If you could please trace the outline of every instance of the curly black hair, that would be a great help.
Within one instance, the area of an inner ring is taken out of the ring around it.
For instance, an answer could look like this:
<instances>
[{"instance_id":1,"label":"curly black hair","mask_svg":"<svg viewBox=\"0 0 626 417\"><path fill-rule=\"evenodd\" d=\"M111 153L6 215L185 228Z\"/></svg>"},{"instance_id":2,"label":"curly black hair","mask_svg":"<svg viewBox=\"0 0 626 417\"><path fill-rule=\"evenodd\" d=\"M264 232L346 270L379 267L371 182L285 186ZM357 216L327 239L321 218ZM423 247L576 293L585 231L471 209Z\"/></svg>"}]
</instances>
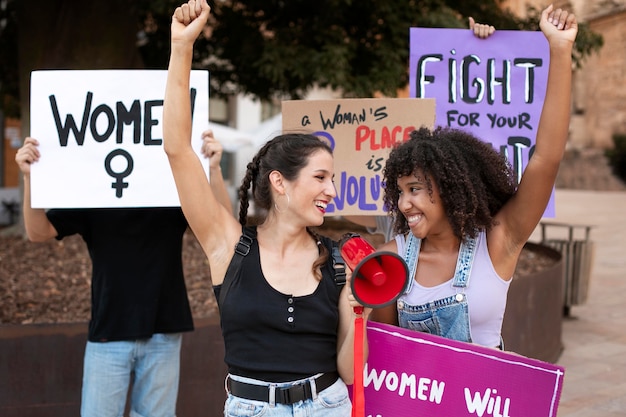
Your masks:
<instances>
[{"instance_id":1,"label":"curly black hair","mask_svg":"<svg viewBox=\"0 0 626 417\"><path fill-rule=\"evenodd\" d=\"M383 171L385 188L384 203L395 220L394 231L402 235L409 231L408 223L398 208L398 201L400 193L397 183L398 178L410 175L422 175L427 185L428 191L432 200L433 180L439 190L441 201L454 233L460 239L475 237L480 230L489 230L494 224L494 216L515 192L517 184L514 173L508 161L489 144L482 141L465 131L447 127L438 127L433 130L423 127L412 132L408 141L396 146L390 153Z\"/></svg>"}]
</instances>

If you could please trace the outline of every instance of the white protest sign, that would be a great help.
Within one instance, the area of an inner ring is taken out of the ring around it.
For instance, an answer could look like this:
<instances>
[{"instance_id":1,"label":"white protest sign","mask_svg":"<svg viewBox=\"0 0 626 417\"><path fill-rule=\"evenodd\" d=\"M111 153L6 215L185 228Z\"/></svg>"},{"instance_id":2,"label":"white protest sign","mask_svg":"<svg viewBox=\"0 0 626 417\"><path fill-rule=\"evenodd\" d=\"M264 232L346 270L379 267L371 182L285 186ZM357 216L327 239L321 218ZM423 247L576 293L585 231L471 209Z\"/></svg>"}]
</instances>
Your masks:
<instances>
[{"instance_id":1,"label":"white protest sign","mask_svg":"<svg viewBox=\"0 0 626 417\"><path fill-rule=\"evenodd\" d=\"M39 140L40 160L31 167L31 200L33 208L171 207L180 205L173 177L163 148L162 115L167 70L88 70L84 71L34 71L31 75L31 136ZM190 79L190 97L192 108L192 145L199 156L202 143L201 134L208 124L208 72L193 70ZM208 161L206 173L208 179Z\"/></svg>"}]
</instances>

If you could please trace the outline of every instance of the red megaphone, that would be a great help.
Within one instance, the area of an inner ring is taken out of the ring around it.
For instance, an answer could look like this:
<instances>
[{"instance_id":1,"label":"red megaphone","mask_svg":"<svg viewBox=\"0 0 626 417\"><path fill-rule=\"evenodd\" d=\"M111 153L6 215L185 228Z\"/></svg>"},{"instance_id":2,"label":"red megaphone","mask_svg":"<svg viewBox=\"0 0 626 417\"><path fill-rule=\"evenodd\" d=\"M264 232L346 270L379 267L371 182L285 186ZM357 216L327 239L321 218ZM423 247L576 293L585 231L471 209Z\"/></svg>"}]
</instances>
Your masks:
<instances>
[{"instance_id":1,"label":"red megaphone","mask_svg":"<svg viewBox=\"0 0 626 417\"><path fill-rule=\"evenodd\" d=\"M348 233L342 237L339 244L340 254L352 271L351 286L353 294L357 301L365 307L375 308L385 306L395 302L405 290L408 283L408 266L400 256L392 252L383 251L378 252L365 240L355 233Z\"/></svg>"}]
</instances>

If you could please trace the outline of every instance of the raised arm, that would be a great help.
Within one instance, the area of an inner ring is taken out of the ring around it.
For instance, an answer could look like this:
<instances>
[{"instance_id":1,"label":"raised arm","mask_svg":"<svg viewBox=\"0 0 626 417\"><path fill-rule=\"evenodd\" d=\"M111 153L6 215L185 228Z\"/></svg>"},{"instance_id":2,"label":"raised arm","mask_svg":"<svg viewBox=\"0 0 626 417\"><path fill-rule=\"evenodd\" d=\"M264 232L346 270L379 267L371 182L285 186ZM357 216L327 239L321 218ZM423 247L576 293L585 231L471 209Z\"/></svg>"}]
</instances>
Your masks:
<instances>
[{"instance_id":1,"label":"raised arm","mask_svg":"<svg viewBox=\"0 0 626 417\"><path fill-rule=\"evenodd\" d=\"M163 128L164 146L175 181L182 209L195 235L208 257L211 267L214 284L220 283L226 267L232 256L232 250L241 232L241 227L232 215L232 211L223 206L214 193L204 174L202 163L191 147L191 109L189 95L189 84L194 42L206 24L210 10L206 0L191 0L176 9L172 17L171 32L171 51L163 110Z\"/></svg>"},{"instance_id":2,"label":"raised arm","mask_svg":"<svg viewBox=\"0 0 626 417\"><path fill-rule=\"evenodd\" d=\"M33 209L31 206L31 196L30 179L31 165L39 160L40 156L38 148L39 143L35 138L27 137L24 141L23 145L17 152L15 158L17 164L23 175L24 186L23 205L23 211L25 230L30 241L37 242L42 242L57 236L58 233L47 217L44 209Z\"/></svg>"},{"instance_id":3,"label":"raised arm","mask_svg":"<svg viewBox=\"0 0 626 417\"><path fill-rule=\"evenodd\" d=\"M224 180L220 164L223 153L223 145L217 140L215 138L212 130L208 129L202 133L203 144L202 149L202 154L209 159L210 185L214 194L217 199L231 214L233 211L232 203Z\"/></svg>"},{"instance_id":4,"label":"raised arm","mask_svg":"<svg viewBox=\"0 0 626 417\"><path fill-rule=\"evenodd\" d=\"M537 132L535 151L523 173L517 192L496 216L496 221L502 224L506 239L514 251L523 246L534 230L541 218L549 201L555 183L560 162L563 157L568 136L570 117L572 73L572 50L577 32L577 22L574 15L560 9L555 10L550 6L541 13L540 27L548 42L550 51L550 59L546 94Z\"/></svg>"}]
</instances>

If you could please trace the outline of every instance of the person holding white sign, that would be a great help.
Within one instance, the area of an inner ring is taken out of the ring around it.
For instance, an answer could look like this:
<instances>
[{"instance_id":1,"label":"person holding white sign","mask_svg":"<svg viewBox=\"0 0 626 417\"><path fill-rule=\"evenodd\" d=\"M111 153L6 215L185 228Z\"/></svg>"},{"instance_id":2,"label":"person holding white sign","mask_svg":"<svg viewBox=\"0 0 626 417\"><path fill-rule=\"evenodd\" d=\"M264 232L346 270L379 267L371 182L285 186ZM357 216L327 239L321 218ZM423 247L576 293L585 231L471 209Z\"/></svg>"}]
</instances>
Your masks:
<instances>
[{"instance_id":1,"label":"person holding white sign","mask_svg":"<svg viewBox=\"0 0 626 417\"><path fill-rule=\"evenodd\" d=\"M79 233L87 245L92 263L92 302L87 343L84 358L81 410L81 417L117 417L124 413L131 379L130 406L131 414L154 417L175 417L179 379L182 332L193 331L193 322L183 274L182 253L183 237L188 225L179 207L162 208L40 209L31 208L30 167L40 159L39 143L35 138L27 137L15 158L24 178L24 192L23 211L26 231L30 241L41 242L54 238L60 240L67 236ZM220 171L221 145L214 139L211 131L204 131L202 153L209 158L211 183L226 210L233 210Z\"/></svg>"},{"instance_id":2,"label":"person holding white sign","mask_svg":"<svg viewBox=\"0 0 626 417\"><path fill-rule=\"evenodd\" d=\"M192 0L175 9L171 26L171 52L163 111L163 130L164 148L170 163L184 214L208 258L215 292L219 304L221 323L225 344L225 358L229 371L226 381L228 392L224 416L248 415L281 416L303 415L328 416L351 416L351 404L346 385L354 380L354 308L359 307L345 282L333 267L332 242L314 233L310 227L322 225L327 205L335 197L333 155L328 145L313 135L299 134L277 136L264 145L249 164L241 187L239 221L218 202L202 171L202 167L190 144L191 124L189 81L194 43L206 24L210 11L206 0ZM250 186L256 206L264 211L265 217L257 227L247 226L248 194ZM372 309L365 309L365 319Z\"/></svg>"},{"instance_id":3,"label":"person holding white sign","mask_svg":"<svg viewBox=\"0 0 626 417\"><path fill-rule=\"evenodd\" d=\"M541 13L540 27L549 44L550 58L546 96L537 132L536 147L518 186L512 169L502 156L488 144L461 130L443 127L431 131L425 128L412 132L410 139L392 150L384 167L385 202L395 220L394 230L399 235L378 249L403 255L409 266L411 279L406 293L392 306L374 311L372 319L461 341L502 348L501 331L508 289L522 249L543 215L550 198L567 140L570 116L572 65L571 53L578 29L575 15L550 6Z\"/></svg>"}]
</instances>

